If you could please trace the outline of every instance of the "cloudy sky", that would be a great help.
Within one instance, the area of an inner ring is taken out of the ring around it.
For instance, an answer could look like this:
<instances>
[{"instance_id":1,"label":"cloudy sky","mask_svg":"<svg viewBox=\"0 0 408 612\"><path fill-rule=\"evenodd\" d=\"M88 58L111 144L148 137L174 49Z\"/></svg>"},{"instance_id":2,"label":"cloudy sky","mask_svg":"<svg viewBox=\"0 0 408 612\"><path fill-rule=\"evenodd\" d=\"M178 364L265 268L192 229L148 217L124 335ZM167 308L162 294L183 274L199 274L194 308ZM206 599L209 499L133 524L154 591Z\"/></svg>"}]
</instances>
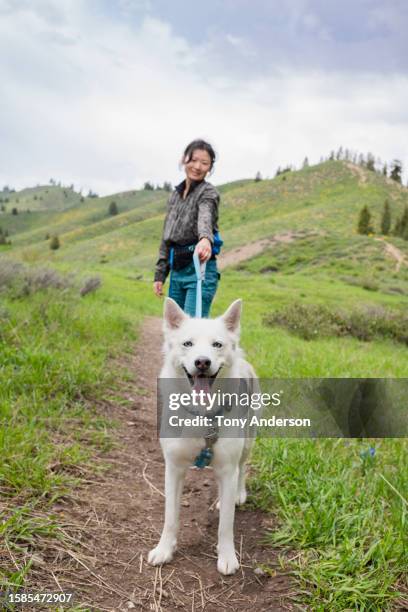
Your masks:
<instances>
[{"instance_id":1,"label":"cloudy sky","mask_svg":"<svg viewBox=\"0 0 408 612\"><path fill-rule=\"evenodd\" d=\"M306 154L313 163L341 145L360 152L370 151L386 162L399 157L408 167L408 0L209 0L198 2L173 0L0 0L0 184L17 188L47 182L50 177L86 190L91 188L101 194L141 187L146 179L160 184L165 180L175 183L183 178L178 165L182 151L189 141L200 136L210 141L220 156L211 180L216 184L253 175L259 170L265 176L273 176L278 165L300 165Z\"/></svg>"}]
</instances>

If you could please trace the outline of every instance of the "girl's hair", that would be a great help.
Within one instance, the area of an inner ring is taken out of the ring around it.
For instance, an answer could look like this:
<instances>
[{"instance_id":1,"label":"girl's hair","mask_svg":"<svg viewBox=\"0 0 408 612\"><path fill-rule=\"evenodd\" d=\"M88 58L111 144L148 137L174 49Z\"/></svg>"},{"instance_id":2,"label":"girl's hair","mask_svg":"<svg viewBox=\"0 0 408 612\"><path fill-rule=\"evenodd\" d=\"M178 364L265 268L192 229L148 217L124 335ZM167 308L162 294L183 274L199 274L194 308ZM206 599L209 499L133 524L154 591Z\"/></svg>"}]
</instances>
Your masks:
<instances>
[{"instance_id":1,"label":"girl's hair","mask_svg":"<svg viewBox=\"0 0 408 612\"><path fill-rule=\"evenodd\" d=\"M212 170L216 159L216 154L212 146L207 142L201 139L196 139L188 144L184 152L182 160L183 164L190 162L194 151L198 149L207 151L210 157L211 161L210 171Z\"/></svg>"}]
</instances>

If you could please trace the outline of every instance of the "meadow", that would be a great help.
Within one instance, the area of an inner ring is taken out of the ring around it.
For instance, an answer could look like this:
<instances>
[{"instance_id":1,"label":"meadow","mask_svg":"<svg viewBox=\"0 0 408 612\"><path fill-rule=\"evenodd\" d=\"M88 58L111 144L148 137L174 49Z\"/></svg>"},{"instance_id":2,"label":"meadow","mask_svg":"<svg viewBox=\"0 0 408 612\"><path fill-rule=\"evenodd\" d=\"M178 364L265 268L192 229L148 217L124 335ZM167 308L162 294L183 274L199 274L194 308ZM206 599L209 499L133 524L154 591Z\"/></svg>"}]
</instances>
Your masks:
<instances>
[{"instance_id":1,"label":"meadow","mask_svg":"<svg viewBox=\"0 0 408 612\"><path fill-rule=\"evenodd\" d=\"M66 538L61 517L53 513L53 504L104 466L93 458L114 442L115 418L101 418L91 404L118 389L130 374L116 360L121 354L133 351L144 316L161 316L162 303L152 295L151 280L166 200L164 192L129 192L123 197L81 199L72 194L47 201L47 209L34 207L43 188L22 194L26 206L37 194L30 213L0 216L0 225L9 228L12 246L0 246L0 417L2 424L0 432L0 536L5 545L0 552L0 586L24 585L35 565L35 556L46 542ZM394 220L408 201L408 191L367 170L355 170L342 161L328 163L281 175L270 181L247 180L220 186L222 197L222 231L227 250L286 231L305 231L303 237L267 248L260 254L223 271L212 314L219 315L237 297L243 298L242 345L260 377L389 377L408 378L408 348L402 330L390 335L377 333L368 341L326 333L308 308L321 304L331 312L364 312L363 321L405 315L408 291L408 266L396 270L396 262L385 253L383 236L359 236L355 230L361 205L370 205L377 228L385 197L391 202ZM300 604L315 610L377 610L402 609L407 606L408 539L407 534L408 447L404 439L259 440L253 455L250 504L273 514L280 527L264 536L272 546L282 548L282 567L297 576ZM316 328L311 340L282 325L271 324L270 316L302 307L312 314L306 325ZM102 286L82 297L79 292L88 277L100 277ZM44 235L59 234L62 248L51 253ZM392 236L386 238L408 259L408 242ZM120 214L110 218L105 211L113 198L118 202ZM50 280L37 272L45 267L56 271Z\"/></svg>"}]
</instances>

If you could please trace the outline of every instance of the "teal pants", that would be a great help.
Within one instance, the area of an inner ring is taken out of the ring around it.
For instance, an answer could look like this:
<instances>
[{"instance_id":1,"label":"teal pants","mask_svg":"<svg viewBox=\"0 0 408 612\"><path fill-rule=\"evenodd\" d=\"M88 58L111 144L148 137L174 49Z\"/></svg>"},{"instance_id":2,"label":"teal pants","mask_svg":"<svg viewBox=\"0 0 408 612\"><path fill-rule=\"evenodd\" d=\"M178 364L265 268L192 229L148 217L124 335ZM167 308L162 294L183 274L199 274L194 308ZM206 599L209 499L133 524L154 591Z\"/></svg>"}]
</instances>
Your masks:
<instances>
[{"instance_id":1,"label":"teal pants","mask_svg":"<svg viewBox=\"0 0 408 612\"><path fill-rule=\"evenodd\" d=\"M173 270L170 277L169 296L176 301L179 306L183 309L185 313L193 317L195 316L196 306L196 295L197 279L193 262L180 270ZM218 281L220 277L217 268L217 261L214 259L208 261L206 265L205 278L202 283L202 315L205 319L209 316L210 308L217 289Z\"/></svg>"}]
</instances>

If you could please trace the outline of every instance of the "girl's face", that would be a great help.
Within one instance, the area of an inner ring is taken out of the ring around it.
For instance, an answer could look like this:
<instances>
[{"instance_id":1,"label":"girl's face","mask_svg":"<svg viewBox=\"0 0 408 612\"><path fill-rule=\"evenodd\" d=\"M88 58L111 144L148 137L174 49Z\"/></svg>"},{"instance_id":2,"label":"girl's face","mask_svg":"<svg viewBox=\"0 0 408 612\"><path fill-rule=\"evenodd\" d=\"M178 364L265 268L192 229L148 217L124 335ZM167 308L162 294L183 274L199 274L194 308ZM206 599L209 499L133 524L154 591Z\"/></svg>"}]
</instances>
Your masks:
<instances>
[{"instance_id":1,"label":"girl's face","mask_svg":"<svg viewBox=\"0 0 408 612\"><path fill-rule=\"evenodd\" d=\"M211 167L211 158L209 154L206 150L197 149L192 152L190 161L184 163L185 173L188 178L193 181L199 181L204 180Z\"/></svg>"}]
</instances>

